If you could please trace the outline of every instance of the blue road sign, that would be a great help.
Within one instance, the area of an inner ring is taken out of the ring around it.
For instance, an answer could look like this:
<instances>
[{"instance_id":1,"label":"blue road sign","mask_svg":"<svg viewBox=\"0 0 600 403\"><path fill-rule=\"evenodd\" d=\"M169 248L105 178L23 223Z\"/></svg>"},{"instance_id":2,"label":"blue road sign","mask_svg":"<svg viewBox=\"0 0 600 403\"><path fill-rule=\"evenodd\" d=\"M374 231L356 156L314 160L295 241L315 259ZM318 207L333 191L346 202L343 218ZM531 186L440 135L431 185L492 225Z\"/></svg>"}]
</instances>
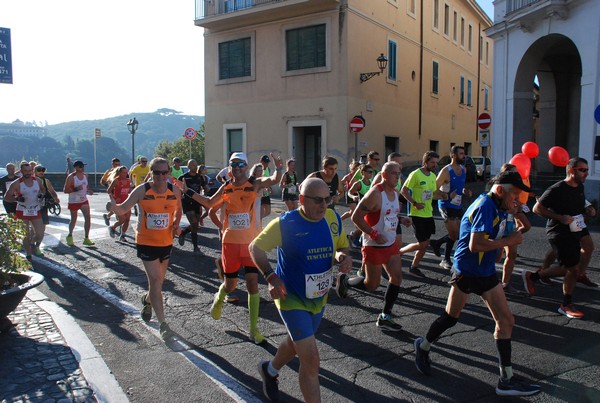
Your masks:
<instances>
[{"instance_id":1,"label":"blue road sign","mask_svg":"<svg viewBox=\"0 0 600 403\"><path fill-rule=\"evenodd\" d=\"M11 84L13 83L12 70L11 45L10 30L9 28L0 28L0 83Z\"/></svg>"},{"instance_id":2,"label":"blue road sign","mask_svg":"<svg viewBox=\"0 0 600 403\"><path fill-rule=\"evenodd\" d=\"M600 124L600 105L598 105L595 110L594 116L597 123Z\"/></svg>"}]
</instances>

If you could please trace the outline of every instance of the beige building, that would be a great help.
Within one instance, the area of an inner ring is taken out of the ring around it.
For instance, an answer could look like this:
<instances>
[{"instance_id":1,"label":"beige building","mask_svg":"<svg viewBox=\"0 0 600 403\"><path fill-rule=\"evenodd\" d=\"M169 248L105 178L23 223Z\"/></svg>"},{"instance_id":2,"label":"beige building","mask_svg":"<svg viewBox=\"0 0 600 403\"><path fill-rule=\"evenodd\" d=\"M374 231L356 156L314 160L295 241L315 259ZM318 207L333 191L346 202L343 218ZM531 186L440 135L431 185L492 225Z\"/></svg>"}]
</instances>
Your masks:
<instances>
[{"instance_id":1,"label":"beige building","mask_svg":"<svg viewBox=\"0 0 600 403\"><path fill-rule=\"evenodd\" d=\"M493 24L473 0L196 0L196 25L205 27L206 163L212 165L223 165L231 151L244 150L256 163L261 155L273 151L296 158L297 171L302 176L320 168L320 159L328 153L340 161L339 170L344 172L349 161L361 153L377 149L382 155L396 150L406 155L405 160L419 160L425 150L433 149L445 155L453 144L465 145L469 154L481 155L477 118L484 110L491 114L492 68L493 43L483 32ZM367 125L357 136L349 128L350 119L361 114ZM361 73L380 73L377 58L382 54L387 58L387 67L378 75Z\"/></svg>"}]
</instances>

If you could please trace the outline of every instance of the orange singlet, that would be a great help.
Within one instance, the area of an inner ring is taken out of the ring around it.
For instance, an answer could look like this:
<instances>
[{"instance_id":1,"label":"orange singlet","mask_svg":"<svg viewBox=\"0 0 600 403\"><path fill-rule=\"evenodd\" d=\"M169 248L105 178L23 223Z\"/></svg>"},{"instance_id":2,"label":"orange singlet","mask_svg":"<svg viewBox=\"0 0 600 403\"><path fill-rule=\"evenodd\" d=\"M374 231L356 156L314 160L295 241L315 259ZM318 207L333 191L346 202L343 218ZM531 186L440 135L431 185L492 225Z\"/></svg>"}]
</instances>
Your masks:
<instances>
[{"instance_id":1,"label":"orange singlet","mask_svg":"<svg viewBox=\"0 0 600 403\"><path fill-rule=\"evenodd\" d=\"M135 240L136 244L150 246L156 246L160 247L167 246L171 246L173 242L173 222L175 214L180 203L173 192L173 188L171 184L167 184L167 191L161 194L155 192L149 183L145 183L145 197L139 202L140 208L140 219L137 226Z\"/></svg>"},{"instance_id":2,"label":"orange singlet","mask_svg":"<svg viewBox=\"0 0 600 403\"><path fill-rule=\"evenodd\" d=\"M222 198L224 202L224 226L223 243L244 244L250 244L260 231L260 221L255 218L261 213L257 210L257 200L258 194L254 189L254 184L249 181L240 186L235 186L230 182L226 183L223 193Z\"/></svg>"}]
</instances>

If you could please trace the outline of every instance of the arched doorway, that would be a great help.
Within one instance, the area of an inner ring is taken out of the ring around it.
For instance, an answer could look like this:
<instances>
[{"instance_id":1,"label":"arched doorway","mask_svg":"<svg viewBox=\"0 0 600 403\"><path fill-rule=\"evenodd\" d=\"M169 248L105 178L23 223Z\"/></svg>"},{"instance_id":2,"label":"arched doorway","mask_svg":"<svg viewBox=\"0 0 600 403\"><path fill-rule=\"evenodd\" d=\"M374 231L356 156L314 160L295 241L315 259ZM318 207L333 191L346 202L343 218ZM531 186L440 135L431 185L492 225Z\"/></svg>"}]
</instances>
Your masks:
<instances>
[{"instance_id":1,"label":"arched doorway","mask_svg":"<svg viewBox=\"0 0 600 403\"><path fill-rule=\"evenodd\" d=\"M556 168L547 160L547 150L556 145L566 148L571 156L579 155L579 142L582 64L578 49L568 37L558 34L551 34L539 39L531 45L521 60L516 74L514 89L513 153L519 153L523 142L534 141L539 145L540 155L533 163L532 170L542 173L554 173ZM560 168L560 173L564 173L564 169Z\"/></svg>"}]
</instances>

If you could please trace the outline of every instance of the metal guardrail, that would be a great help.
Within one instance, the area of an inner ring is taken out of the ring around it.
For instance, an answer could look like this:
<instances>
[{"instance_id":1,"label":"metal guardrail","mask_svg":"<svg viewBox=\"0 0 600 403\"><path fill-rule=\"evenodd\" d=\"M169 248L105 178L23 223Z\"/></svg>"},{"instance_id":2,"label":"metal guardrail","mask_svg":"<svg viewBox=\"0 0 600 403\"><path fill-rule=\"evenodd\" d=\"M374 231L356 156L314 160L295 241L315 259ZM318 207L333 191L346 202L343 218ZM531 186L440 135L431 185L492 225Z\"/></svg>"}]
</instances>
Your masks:
<instances>
[{"instance_id":1,"label":"metal guardrail","mask_svg":"<svg viewBox=\"0 0 600 403\"><path fill-rule=\"evenodd\" d=\"M273 3L281 3L287 0L196 0L195 20L202 19L208 17L226 14L241 10Z\"/></svg>"},{"instance_id":2,"label":"metal guardrail","mask_svg":"<svg viewBox=\"0 0 600 403\"><path fill-rule=\"evenodd\" d=\"M539 2L542 0L508 0L507 14Z\"/></svg>"}]
</instances>

